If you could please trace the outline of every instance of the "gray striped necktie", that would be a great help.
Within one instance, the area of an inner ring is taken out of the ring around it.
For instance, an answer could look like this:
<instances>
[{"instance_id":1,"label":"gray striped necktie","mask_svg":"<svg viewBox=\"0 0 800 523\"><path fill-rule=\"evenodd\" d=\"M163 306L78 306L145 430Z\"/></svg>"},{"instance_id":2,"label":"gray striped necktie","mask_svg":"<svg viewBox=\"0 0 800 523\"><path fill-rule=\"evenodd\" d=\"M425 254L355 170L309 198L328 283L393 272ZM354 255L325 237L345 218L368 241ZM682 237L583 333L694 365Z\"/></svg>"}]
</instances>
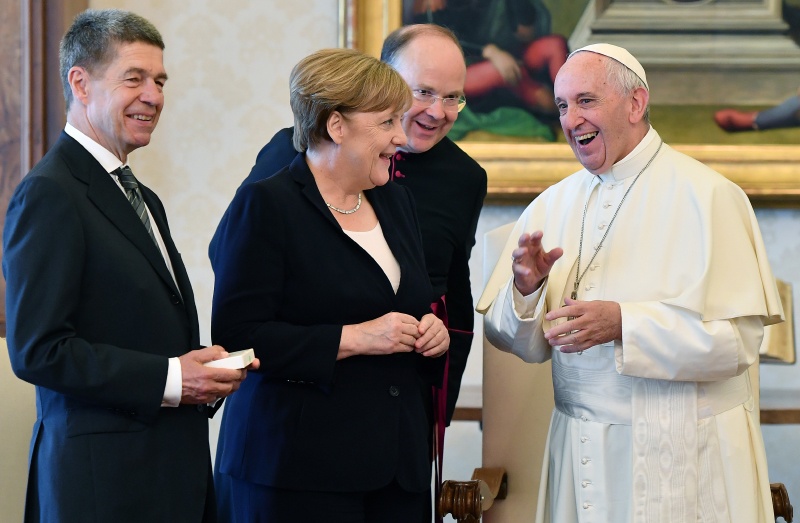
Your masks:
<instances>
[{"instance_id":1,"label":"gray striped necktie","mask_svg":"<svg viewBox=\"0 0 800 523\"><path fill-rule=\"evenodd\" d=\"M115 171L130 203L144 225L147 231L157 246L158 246L149 218L143 199L141 190L137 181L131 170L128 166L122 166Z\"/></svg>"}]
</instances>

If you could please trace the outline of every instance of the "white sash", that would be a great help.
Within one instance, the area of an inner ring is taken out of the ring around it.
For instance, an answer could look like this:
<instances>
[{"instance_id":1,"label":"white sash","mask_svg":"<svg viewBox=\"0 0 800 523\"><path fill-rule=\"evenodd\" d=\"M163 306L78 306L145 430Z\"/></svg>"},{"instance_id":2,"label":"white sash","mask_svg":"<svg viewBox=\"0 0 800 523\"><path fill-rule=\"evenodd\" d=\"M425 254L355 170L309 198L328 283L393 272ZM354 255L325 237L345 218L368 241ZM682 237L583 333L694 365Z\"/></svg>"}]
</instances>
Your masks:
<instances>
[{"instance_id":1,"label":"white sash","mask_svg":"<svg viewBox=\"0 0 800 523\"><path fill-rule=\"evenodd\" d=\"M633 523L662 523L703 521L709 523L728 523L730 519L724 491L717 482L722 475L714 423L698 424L698 384L694 382L678 382L640 378L633 378L632 383L632 459ZM711 415L724 411L729 404L741 400L743 392L747 392L747 373L718 385L719 394L709 396L713 403L705 414ZM726 387L727 382L738 382L740 387Z\"/></svg>"},{"instance_id":2,"label":"white sash","mask_svg":"<svg viewBox=\"0 0 800 523\"><path fill-rule=\"evenodd\" d=\"M714 423L701 423L697 421L715 416L749 400L751 395L748 373L720 382L676 382L618 375L610 366L603 366L596 357L571 355L569 360L558 353L552 362L556 409L570 417L604 423L630 425L632 430L632 479L633 523L717 522L726 523L730 521L724 488L718 480L724 476ZM591 349L613 356L613 343Z\"/></svg>"}]
</instances>

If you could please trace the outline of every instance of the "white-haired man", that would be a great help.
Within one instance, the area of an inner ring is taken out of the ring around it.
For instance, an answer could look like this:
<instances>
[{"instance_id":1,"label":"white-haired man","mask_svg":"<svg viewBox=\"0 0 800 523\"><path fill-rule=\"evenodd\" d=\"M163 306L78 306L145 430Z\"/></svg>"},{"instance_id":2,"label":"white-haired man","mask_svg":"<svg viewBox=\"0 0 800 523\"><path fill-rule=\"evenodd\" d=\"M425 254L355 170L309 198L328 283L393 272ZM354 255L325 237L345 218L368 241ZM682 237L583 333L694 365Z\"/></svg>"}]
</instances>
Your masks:
<instances>
[{"instance_id":1,"label":"white-haired man","mask_svg":"<svg viewBox=\"0 0 800 523\"><path fill-rule=\"evenodd\" d=\"M564 135L584 168L544 192L523 212L478 306L485 314L486 335L494 345L532 363L552 358L555 406L552 417L537 522L671 522L719 521L748 523L773 521L763 442L753 411L753 397L746 369L757 361L764 326L781 321L783 314L754 213L743 191L718 173L667 146L648 122L649 87L642 65L624 48L598 43L573 52L555 79L555 98Z\"/></svg>"}]
</instances>

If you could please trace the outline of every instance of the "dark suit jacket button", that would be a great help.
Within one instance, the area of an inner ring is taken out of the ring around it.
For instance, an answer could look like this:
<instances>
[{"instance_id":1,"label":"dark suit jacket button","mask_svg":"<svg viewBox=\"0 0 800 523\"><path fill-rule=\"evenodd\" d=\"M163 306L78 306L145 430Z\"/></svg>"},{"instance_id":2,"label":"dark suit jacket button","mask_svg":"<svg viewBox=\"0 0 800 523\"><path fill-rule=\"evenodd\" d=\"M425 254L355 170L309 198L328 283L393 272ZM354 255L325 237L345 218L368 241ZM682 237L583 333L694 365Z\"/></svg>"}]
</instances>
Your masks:
<instances>
[{"instance_id":1,"label":"dark suit jacket button","mask_svg":"<svg viewBox=\"0 0 800 523\"><path fill-rule=\"evenodd\" d=\"M179 305L181 302L180 297L177 295L173 294L172 296L171 294L171 302L176 305Z\"/></svg>"},{"instance_id":2,"label":"dark suit jacket button","mask_svg":"<svg viewBox=\"0 0 800 523\"><path fill-rule=\"evenodd\" d=\"M399 396L400 392L399 388L395 386L390 386L389 390L389 394L394 397L395 397Z\"/></svg>"},{"instance_id":3,"label":"dark suit jacket button","mask_svg":"<svg viewBox=\"0 0 800 523\"><path fill-rule=\"evenodd\" d=\"M197 404L196 407L198 411L202 413L205 412L206 406L207 405L201 404Z\"/></svg>"}]
</instances>

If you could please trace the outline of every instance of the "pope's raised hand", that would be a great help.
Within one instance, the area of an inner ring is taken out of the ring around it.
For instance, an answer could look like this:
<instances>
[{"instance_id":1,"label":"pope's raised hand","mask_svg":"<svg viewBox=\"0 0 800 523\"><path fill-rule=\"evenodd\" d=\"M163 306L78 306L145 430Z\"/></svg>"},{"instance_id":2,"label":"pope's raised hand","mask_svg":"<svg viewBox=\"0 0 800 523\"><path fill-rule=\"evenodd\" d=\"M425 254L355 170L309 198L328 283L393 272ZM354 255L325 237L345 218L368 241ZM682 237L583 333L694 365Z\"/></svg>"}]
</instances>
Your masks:
<instances>
[{"instance_id":1,"label":"pope's raised hand","mask_svg":"<svg viewBox=\"0 0 800 523\"><path fill-rule=\"evenodd\" d=\"M537 290L550 271L553 265L563 254L563 249L557 247L549 251L545 251L542 245L543 232L537 231L531 234L526 233L520 236L517 247L512 253L512 268L514 276L514 284L522 295L528 295Z\"/></svg>"}]
</instances>

